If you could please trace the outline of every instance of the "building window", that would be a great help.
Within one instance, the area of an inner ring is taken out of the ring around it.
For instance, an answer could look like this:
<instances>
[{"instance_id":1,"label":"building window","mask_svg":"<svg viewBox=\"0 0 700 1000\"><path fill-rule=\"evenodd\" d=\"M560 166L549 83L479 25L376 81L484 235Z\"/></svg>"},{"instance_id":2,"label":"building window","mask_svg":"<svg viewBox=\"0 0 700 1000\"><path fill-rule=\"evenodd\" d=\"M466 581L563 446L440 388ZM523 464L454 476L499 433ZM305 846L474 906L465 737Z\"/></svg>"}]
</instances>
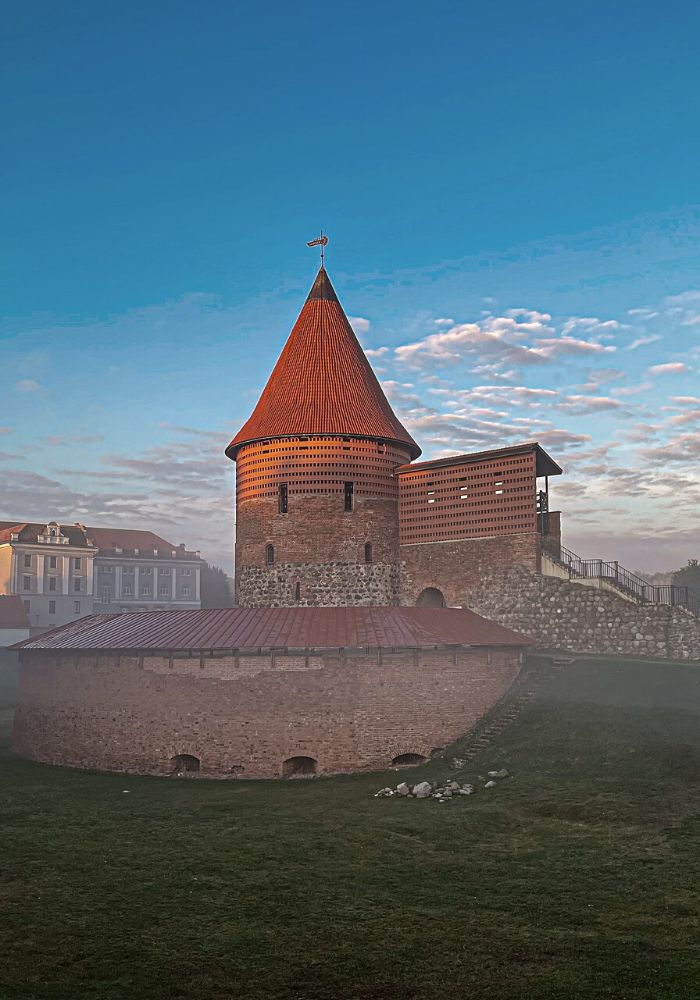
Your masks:
<instances>
[{"instance_id":1,"label":"building window","mask_svg":"<svg viewBox=\"0 0 700 1000\"><path fill-rule=\"evenodd\" d=\"M344 507L345 511L352 511L353 507L353 482L345 482L344 487Z\"/></svg>"},{"instance_id":2,"label":"building window","mask_svg":"<svg viewBox=\"0 0 700 1000\"><path fill-rule=\"evenodd\" d=\"M74 579L73 583L75 592L80 592L81 590L81 580L79 579Z\"/></svg>"},{"instance_id":3,"label":"building window","mask_svg":"<svg viewBox=\"0 0 700 1000\"><path fill-rule=\"evenodd\" d=\"M74 558L74 568L75 570L79 570L81 569L82 561L81 557L78 557Z\"/></svg>"},{"instance_id":4,"label":"building window","mask_svg":"<svg viewBox=\"0 0 700 1000\"><path fill-rule=\"evenodd\" d=\"M29 614L31 606L31 602L28 600L23 600L23 604L26 611Z\"/></svg>"},{"instance_id":5,"label":"building window","mask_svg":"<svg viewBox=\"0 0 700 1000\"><path fill-rule=\"evenodd\" d=\"M81 612L81 602L79 601L75 601L74 604L74 613L78 616Z\"/></svg>"},{"instance_id":6,"label":"building window","mask_svg":"<svg viewBox=\"0 0 700 1000\"><path fill-rule=\"evenodd\" d=\"M32 560L31 555L24 555L24 567L26 568L30 568L31 566Z\"/></svg>"},{"instance_id":7,"label":"building window","mask_svg":"<svg viewBox=\"0 0 700 1000\"><path fill-rule=\"evenodd\" d=\"M110 601L110 592L109 588L102 588L102 596L101 600L103 604L108 604Z\"/></svg>"},{"instance_id":8,"label":"building window","mask_svg":"<svg viewBox=\"0 0 700 1000\"><path fill-rule=\"evenodd\" d=\"M161 586L160 589L160 595L163 596L167 596L168 594L168 587L166 586Z\"/></svg>"},{"instance_id":9,"label":"building window","mask_svg":"<svg viewBox=\"0 0 700 1000\"><path fill-rule=\"evenodd\" d=\"M288 483L279 483L278 500L278 509L280 514L284 514L288 513Z\"/></svg>"},{"instance_id":10,"label":"building window","mask_svg":"<svg viewBox=\"0 0 700 1000\"><path fill-rule=\"evenodd\" d=\"M168 567L166 568L161 568L160 573L164 576L170 576L171 572L170 568Z\"/></svg>"},{"instance_id":11,"label":"building window","mask_svg":"<svg viewBox=\"0 0 700 1000\"><path fill-rule=\"evenodd\" d=\"M372 545L370 542L367 542L364 547L364 557L365 563L372 563L373 556Z\"/></svg>"},{"instance_id":12,"label":"building window","mask_svg":"<svg viewBox=\"0 0 700 1000\"><path fill-rule=\"evenodd\" d=\"M49 567L53 569L57 568L57 557L55 556L50 556L49 559Z\"/></svg>"},{"instance_id":13,"label":"building window","mask_svg":"<svg viewBox=\"0 0 700 1000\"><path fill-rule=\"evenodd\" d=\"M185 597L189 597L190 595L190 590L189 586L186 585L182 587L182 596Z\"/></svg>"},{"instance_id":14,"label":"building window","mask_svg":"<svg viewBox=\"0 0 700 1000\"><path fill-rule=\"evenodd\" d=\"M191 569L189 568L184 568L182 571L183 575L186 576L190 576L191 574Z\"/></svg>"},{"instance_id":15,"label":"building window","mask_svg":"<svg viewBox=\"0 0 700 1000\"><path fill-rule=\"evenodd\" d=\"M122 588L122 592L123 596L131 596L132 594L132 588L130 584L125 584Z\"/></svg>"},{"instance_id":16,"label":"building window","mask_svg":"<svg viewBox=\"0 0 700 1000\"><path fill-rule=\"evenodd\" d=\"M275 557L274 550L274 546L271 544L267 544L265 551L265 560L267 565L273 565Z\"/></svg>"},{"instance_id":17,"label":"building window","mask_svg":"<svg viewBox=\"0 0 700 1000\"><path fill-rule=\"evenodd\" d=\"M295 585L295 599L298 603L299 602L301 598L301 587L299 582L298 581Z\"/></svg>"},{"instance_id":18,"label":"building window","mask_svg":"<svg viewBox=\"0 0 700 1000\"><path fill-rule=\"evenodd\" d=\"M145 585L141 587L141 596L150 596L150 587L147 585Z\"/></svg>"},{"instance_id":19,"label":"building window","mask_svg":"<svg viewBox=\"0 0 700 1000\"><path fill-rule=\"evenodd\" d=\"M31 588L31 580L30 576L23 576L23 589L26 590L30 590Z\"/></svg>"},{"instance_id":20,"label":"building window","mask_svg":"<svg viewBox=\"0 0 700 1000\"><path fill-rule=\"evenodd\" d=\"M50 592L55 592L57 588L57 577L49 577L48 582L48 588Z\"/></svg>"},{"instance_id":21,"label":"building window","mask_svg":"<svg viewBox=\"0 0 700 1000\"><path fill-rule=\"evenodd\" d=\"M49 608L48 613L53 616L56 612L56 601L54 600L50 600L49 603Z\"/></svg>"}]
</instances>

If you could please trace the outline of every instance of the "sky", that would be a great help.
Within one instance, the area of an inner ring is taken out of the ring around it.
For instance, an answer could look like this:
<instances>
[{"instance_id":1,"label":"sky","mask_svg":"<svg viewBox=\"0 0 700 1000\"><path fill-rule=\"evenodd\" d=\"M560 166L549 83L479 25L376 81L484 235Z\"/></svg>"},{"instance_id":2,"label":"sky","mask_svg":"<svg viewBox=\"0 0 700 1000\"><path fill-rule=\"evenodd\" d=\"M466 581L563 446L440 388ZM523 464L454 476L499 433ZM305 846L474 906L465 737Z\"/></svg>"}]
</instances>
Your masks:
<instances>
[{"instance_id":1,"label":"sky","mask_svg":"<svg viewBox=\"0 0 700 1000\"><path fill-rule=\"evenodd\" d=\"M1 136L0 517L151 528L231 571L234 522L234 468L222 451L252 409L313 281L319 259L305 244L322 228L331 235L326 263L337 292L400 418L431 457L538 439L565 470L552 484L552 507L562 510L564 544L587 558L601 556L647 572L671 570L700 555L700 74L697 56L700 6L693 2L618 2L384 3L109 2L40 3L5 7L0 42Z\"/></svg>"}]
</instances>

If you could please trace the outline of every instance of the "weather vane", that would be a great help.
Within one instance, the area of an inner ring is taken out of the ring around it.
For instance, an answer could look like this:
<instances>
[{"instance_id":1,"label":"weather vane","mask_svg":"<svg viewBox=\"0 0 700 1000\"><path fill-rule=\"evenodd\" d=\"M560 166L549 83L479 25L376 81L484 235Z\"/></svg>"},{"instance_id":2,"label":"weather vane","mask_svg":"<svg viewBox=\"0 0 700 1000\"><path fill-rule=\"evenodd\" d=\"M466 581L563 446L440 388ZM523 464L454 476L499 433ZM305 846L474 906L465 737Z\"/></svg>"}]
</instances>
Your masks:
<instances>
[{"instance_id":1,"label":"weather vane","mask_svg":"<svg viewBox=\"0 0 700 1000\"><path fill-rule=\"evenodd\" d=\"M321 228L319 237L307 243L308 247L320 246L320 256L321 268L324 264L324 252L329 240L327 235L324 235L323 231Z\"/></svg>"}]
</instances>

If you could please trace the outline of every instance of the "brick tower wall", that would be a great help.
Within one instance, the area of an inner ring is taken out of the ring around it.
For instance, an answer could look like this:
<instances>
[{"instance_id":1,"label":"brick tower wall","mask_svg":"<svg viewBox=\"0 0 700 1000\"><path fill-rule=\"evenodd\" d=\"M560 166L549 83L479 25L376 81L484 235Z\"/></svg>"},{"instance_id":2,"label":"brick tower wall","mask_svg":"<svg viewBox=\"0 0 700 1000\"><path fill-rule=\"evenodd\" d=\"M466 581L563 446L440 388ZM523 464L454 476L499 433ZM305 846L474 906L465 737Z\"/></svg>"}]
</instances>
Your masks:
<instances>
[{"instance_id":1,"label":"brick tower wall","mask_svg":"<svg viewBox=\"0 0 700 1000\"><path fill-rule=\"evenodd\" d=\"M347 437L318 437L274 439L242 446L237 455L236 598L238 606L341 605L394 605L399 603L399 563L398 490L394 470L410 457L405 447L388 442ZM351 510L346 509L346 483L352 483ZM286 513L279 489L286 489Z\"/></svg>"}]
</instances>

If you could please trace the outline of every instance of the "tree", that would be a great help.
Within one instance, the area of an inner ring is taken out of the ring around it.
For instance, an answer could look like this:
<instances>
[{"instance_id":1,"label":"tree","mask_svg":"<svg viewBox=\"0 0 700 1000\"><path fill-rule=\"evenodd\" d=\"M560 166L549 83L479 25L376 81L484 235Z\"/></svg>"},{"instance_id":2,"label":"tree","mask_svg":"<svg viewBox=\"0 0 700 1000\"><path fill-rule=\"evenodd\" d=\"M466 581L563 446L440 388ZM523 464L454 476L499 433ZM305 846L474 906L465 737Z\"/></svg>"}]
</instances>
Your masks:
<instances>
[{"instance_id":1,"label":"tree","mask_svg":"<svg viewBox=\"0 0 700 1000\"><path fill-rule=\"evenodd\" d=\"M201 608L229 608L234 606L232 582L225 572L217 567L204 563L201 569Z\"/></svg>"},{"instance_id":2,"label":"tree","mask_svg":"<svg viewBox=\"0 0 700 1000\"><path fill-rule=\"evenodd\" d=\"M697 559L690 559L687 565L673 574L673 584L676 586L686 586L699 593L700 593L700 561Z\"/></svg>"}]
</instances>

